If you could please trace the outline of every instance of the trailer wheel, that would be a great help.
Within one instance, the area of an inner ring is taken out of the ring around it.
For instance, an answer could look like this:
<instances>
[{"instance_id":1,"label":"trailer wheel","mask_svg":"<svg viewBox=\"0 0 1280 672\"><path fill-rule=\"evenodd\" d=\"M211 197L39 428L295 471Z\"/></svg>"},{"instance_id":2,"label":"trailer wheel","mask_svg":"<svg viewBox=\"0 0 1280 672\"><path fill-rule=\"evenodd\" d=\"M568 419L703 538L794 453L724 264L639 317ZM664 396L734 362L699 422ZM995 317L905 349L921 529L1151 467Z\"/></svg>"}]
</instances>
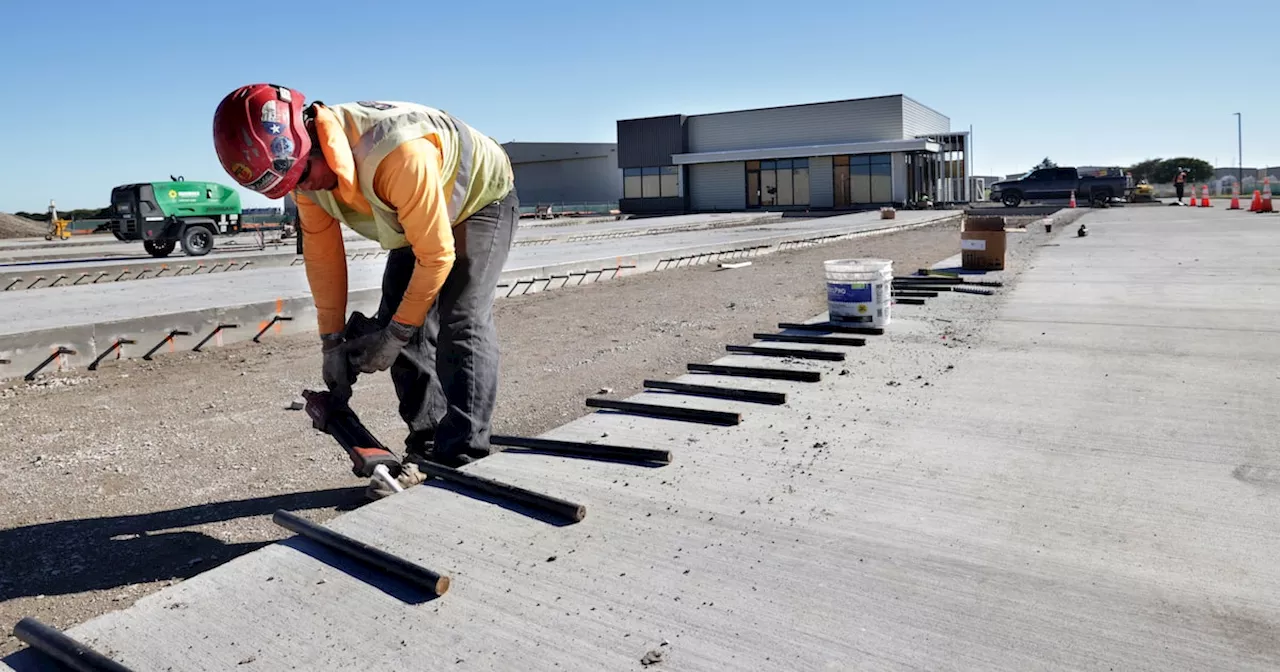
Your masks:
<instances>
[{"instance_id":1,"label":"trailer wheel","mask_svg":"<svg viewBox=\"0 0 1280 672\"><path fill-rule=\"evenodd\" d=\"M184 253L189 256L203 256L209 253L214 247L214 232L206 226L194 225L186 228L183 233L181 242Z\"/></svg>"},{"instance_id":2,"label":"trailer wheel","mask_svg":"<svg viewBox=\"0 0 1280 672\"><path fill-rule=\"evenodd\" d=\"M174 251L175 247L175 241L171 240L165 240L153 241L149 240L144 242L144 249L152 256L158 258L166 257Z\"/></svg>"}]
</instances>

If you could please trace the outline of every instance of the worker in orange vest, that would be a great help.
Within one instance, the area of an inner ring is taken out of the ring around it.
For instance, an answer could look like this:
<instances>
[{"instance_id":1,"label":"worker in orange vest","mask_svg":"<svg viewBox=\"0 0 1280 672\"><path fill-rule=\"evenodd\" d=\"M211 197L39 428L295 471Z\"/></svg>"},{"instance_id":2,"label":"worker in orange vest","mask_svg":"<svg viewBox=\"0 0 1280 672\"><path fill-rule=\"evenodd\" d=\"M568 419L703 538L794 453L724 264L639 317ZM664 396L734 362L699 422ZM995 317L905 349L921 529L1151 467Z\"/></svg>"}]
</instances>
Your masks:
<instances>
[{"instance_id":1,"label":"worker in orange vest","mask_svg":"<svg viewBox=\"0 0 1280 672\"><path fill-rule=\"evenodd\" d=\"M499 355L492 310L496 284L508 255L519 214L511 164L502 146L443 111L412 103L364 101L329 106L318 101L307 105L301 91L269 84L254 84L237 89L224 98L214 115L214 147L225 170L240 184L275 200L291 193L297 204L306 272L317 311L325 382L341 401L349 399L356 375L389 370L399 401L399 413L408 426L406 463L423 458L457 467L490 452L490 425L497 392ZM340 222L388 251L380 307L372 319L356 313L347 319L347 261ZM422 480L416 469L406 469L401 478L413 481Z\"/></svg>"}]
</instances>

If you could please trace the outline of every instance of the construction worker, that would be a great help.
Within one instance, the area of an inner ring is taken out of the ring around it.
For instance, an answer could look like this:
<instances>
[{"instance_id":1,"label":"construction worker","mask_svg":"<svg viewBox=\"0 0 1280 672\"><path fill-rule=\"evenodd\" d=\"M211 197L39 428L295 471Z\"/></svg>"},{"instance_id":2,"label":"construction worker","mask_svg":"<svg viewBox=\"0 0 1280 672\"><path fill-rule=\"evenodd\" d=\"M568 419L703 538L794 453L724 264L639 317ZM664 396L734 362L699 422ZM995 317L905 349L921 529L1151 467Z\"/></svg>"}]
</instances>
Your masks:
<instances>
[{"instance_id":1,"label":"construction worker","mask_svg":"<svg viewBox=\"0 0 1280 672\"><path fill-rule=\"evenodd\" d=\"M1179 168L1174 180L1174 184L1178 203L1181 204L1183 200L1187 174L1184 168Z\"/></svg>"},{"instance_id":2,"label":"construction worker","mask_svg":"<svg viewBox=\"0 0 1280 672\"><path fill-rule=\"evenodd\" d=\"M519 214L511 163L500 145L445 112L418 104L364 101L330 106L318 101L308 105L300 91L268 84L254 84L237 89L225 97L215 112L213 131L215 148L224 169L240 184L275 200L291 193L297 205L306 272L316 308L323 355L323 378L338 400L348 401L357 374L389 370L399 401L399 413L409 428L402 486L423 480L411 462L422 458L456 467L489 453L490 424L496 396L499 355L492 310L496 284L508 255ZM347 267L341 222L388 251L379 310L371 320L356 312L347 320ZM390 494L370 484L374 495Z\"/></svg>"}]
</instances>

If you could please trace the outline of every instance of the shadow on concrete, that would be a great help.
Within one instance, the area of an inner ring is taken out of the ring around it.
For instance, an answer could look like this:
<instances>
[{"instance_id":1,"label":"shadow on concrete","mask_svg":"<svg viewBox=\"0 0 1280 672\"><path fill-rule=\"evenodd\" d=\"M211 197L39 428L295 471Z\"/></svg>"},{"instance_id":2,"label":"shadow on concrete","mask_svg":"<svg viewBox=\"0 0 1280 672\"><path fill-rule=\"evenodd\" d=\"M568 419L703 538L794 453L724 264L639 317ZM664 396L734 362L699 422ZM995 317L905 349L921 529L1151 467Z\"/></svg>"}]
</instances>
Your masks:
<instances>
[{"instance_id":1,"label":"shadow on concrete","mask_svg":"<svg viewBox=\"0 0 1280 672\"><path fill-rule=\"evenodd\" d=\"M71 594L170 579L186 579L273 542L259 541L229 544L189 527L257 516L269 516L279 509L296 510L331 508L350 511L365 502L362 486L298 493L199 505L145 514L52 522L0 531L0 601L29 596Z\"/></svg>"},{"instance_id":2,"label":"shadow on concrete","mask_svg":"<svg viewBox=\"0 0 1280 672\"><path fill-rule=\"evenodd\" d=\"M492 495L485 492L435 478L424 481L423 486L445 490L478 501L489 503L514 513L557 527L565 527L575 524L574 522L553 514L505 498Z\"/></svg>"},{"instance_id":3,"label":"shadow on concrete","mask_svg":"<svg viewBox=\"0 0 1280 672\"><path fill-rule=\"evenodd\" d=\"M295 537L280 541L280 545L288 547L302 553L408 604L418 605L437 599L436 595L405 580L336 552L325 546L304 537ZM428 567L433 571L444 574L438 567Z\"/></svg>"}]
</instances>

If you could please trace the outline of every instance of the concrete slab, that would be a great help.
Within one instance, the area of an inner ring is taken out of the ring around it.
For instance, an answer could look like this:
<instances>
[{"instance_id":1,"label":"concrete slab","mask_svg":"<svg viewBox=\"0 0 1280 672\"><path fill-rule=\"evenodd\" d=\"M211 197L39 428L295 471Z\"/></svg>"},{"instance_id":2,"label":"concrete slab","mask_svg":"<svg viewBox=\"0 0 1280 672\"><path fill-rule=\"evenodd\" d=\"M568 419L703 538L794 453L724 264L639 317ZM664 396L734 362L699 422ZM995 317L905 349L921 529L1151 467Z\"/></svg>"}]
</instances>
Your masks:
<instances>
[{"instance_id":1,"label":"concrete slab","mask_svg":"<svg viewBox=\"0 0 1280 672\"><path fill-rule=\"evenodd\" d=\"M635 398L744 412L743 424L728 429L597 412L546 434L550 437L672 449L675 463L655 469L506 452L467 469L587 504L582 523L558 527L430 483L341 516L330 527L454 576L451 592L431 601L294 540L267 547L69 631L136 669L639 669L646 651L661 650L669 669L1273 670L1280 666L1280 533L1280 459L1276 455L1280 353L1274 346L1280 301L1280 233L1274 218L1224 213L1167 214L1134 209L1090 214L1090 238L1056 237L1017 281L994 297L951 294L898 310L887 334L849 352L847 363L804 363L828 374L820 384L783 383L691 375L681 379L789 392L787 406L771 407L649 393ZM4 660L16 670L41 669L25 651ZM722 363L758 363L758 357L732 356Z\"/></svg>"},{"instance_id":2,"label":"concrete slab","mask_svg":"<svg viewBox=\"0 0 1280 672\"><path fill-rule=\"evenodd\" d=\"M122 243L111 239L101 244L43 248L34 250L0 250L0 291L16 291L66 285L98 284L191 274L297 265L301 263L294 240L276 241L261 249L253 235L243 235L219 240L219 247L204 257L188 257L179 253L159 259L146 254L139 243ZM570 244L697 231L706 231L777 222L783 219L779 213L762 212L696 215L635 219L601 219L578 223L574 227L545 225L530 229L522 220L513 247L538 246L560 243ZM366 258L386 253L377 244L348 231L345 236L348 258Z\"/></svg>"},{"instance_id":3,"label":"concrete slab","mask_svg":"<svg viewBox=\"0 0 1280 672\"><path fill-rule=\"evenodd\" d=\"M76 352L50 365L72 367L86 366L120 339L135 340L124 356L139 356L174 331L188 332L174 340L173 348L192 347L220 324L241 325L221 337L233 341L249 338L278 313L295 319L277 327L282 330L313 330L314 312L303 267L256 268L236 272L168 277L117 284L66 286L0 293L0 358L12 360L9 365L0 365L0 377L27 374L59 346ZM885 221L870 213L822 219L676 232L664 235L558 243L513 248L497 295L510 296L680 266L769 253L781 249L927 224L959 216L950 212L903 213L897 220ZM350 309L371 312L377 306L384 260L358 257L349 263Z\"/></svg>"}]
</instances>

